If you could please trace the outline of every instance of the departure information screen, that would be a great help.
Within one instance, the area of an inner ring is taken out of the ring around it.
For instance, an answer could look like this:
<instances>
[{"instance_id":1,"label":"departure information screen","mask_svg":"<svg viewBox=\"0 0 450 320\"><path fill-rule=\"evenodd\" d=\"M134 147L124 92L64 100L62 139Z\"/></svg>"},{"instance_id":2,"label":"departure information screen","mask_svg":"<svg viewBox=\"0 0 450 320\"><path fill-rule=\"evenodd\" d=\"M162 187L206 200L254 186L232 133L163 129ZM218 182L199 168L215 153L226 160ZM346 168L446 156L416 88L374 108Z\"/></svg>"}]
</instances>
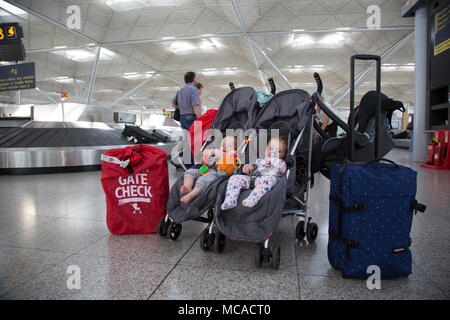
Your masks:
<instances>
[{"instance_id":1,"label":"departure information screen","mask_svg":"<svg viewBox=\"0 0 450 320\"><path fill-rule=\"evenodd\" d=\"M13 25L4 25L0 27L0 41L16 40L17 38L17 27Z\"/></svg>"},{"instance_id":2,"label":"departure information screen","mask_svg":"<svg viewBox=\"0 0 450 320\"><path fill-rule=\"evenodd\" d=\"M22 43L23 33L21 26L17 23L8 23L4 24L0 24L0 61L20 61L25 60L25 51Z\"/></svg>"}]
</instances>

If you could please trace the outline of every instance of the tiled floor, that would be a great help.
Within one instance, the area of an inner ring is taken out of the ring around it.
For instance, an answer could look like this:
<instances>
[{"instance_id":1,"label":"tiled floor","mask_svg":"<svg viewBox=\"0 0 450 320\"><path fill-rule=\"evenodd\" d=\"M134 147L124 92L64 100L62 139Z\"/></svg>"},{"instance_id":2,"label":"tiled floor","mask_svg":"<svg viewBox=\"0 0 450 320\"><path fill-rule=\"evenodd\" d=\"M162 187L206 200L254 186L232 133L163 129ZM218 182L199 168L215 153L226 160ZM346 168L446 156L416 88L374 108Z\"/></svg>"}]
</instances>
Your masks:
<instances>
[{"instance_id":1,"label":"tiled floor","mask_svg":"<svg viewBox=\"0 0 450 320\"><path fill-rule=\"evenodd\" d=\"M23 176L0 176L0 299L207 299L449 299L450 293L450 172L438 172L422 169L410 160L409 151L396 149L388 157L418 170L418 199L429 206L425 215L416 215L412 232L413 274L407 279L383 281L381 290L368 290L365 281L342 279L339 272L332 269L327 260L326 247L327 241L329 180L316 175L316 184L312 191L311 207L314 219L319 225L319 236L315 244L297 243L294 237L295 217L284 218L272 239L281 246L282 257L280 271L274 271L270 268L256 269L253 264L254 245L244 242L228 241L224 253L202 252L197 241L204 225L190 221L183 225L183 232L178 241L171 241L155 235L115 236L109 234L105 222L105 201L100 182L100 172ZM79 266L81 273L81 289L67 290L68 267L72 265ZM170 166L171 184L181 175Z\"/></svg>"}]
</instances>

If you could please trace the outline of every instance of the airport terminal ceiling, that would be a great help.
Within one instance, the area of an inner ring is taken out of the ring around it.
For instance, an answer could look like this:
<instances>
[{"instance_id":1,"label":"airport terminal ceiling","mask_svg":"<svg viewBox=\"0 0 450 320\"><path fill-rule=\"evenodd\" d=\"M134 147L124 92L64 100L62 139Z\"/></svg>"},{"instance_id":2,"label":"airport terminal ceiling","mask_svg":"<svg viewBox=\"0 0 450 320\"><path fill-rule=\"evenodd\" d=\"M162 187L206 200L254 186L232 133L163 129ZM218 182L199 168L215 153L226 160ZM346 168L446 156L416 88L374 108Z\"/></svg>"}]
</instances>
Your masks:
<instances>
[{"instance_id":1,"label":"airport terminal ceiling","mask_svg":"<svg viewBox=\"0 0 450 320\"><path fill-rule=\"evenodd\" d=\"M376 54L383 56L382 91L392 98L412 105L414 100L414 19L401 17L401 7L405 0L292 0L286 1L246 0L84 0L75 2L80 10L80 28L68 28L72 11L67 9L74 1L52 0L0 1L0 22L19 22L23 29L27 60L36 63L37 90L21 90L20 104L50 104L60 99L61 92L66 91L69 95L67 102L90 105L118 110L159 110L170 107L170 101L183 81L183 74L190 70L197 72L199 80L204 84L203 104L209 107L217 107L229 90L228 84L231 80L237 86L249 86L266 91L268 76L273 77L280 90L292 87L304 89L312 93L315 88L313 73L319 72L324 82L326 96L332 103L342 101L338 106L346 108L349 99L344 95L349 85L349 60L351 55L358 53ZM372 4L380 8L381 28L369 31L367 21L371 15L366 9ZM17 104L18 93L11 91L0 93L0 104L4 106ZM356 97L375 86L375 77L372 73L362 84ZM369 64L358 63L357 74L364 75L370 68Z\"/></svg>"}]
</instances>

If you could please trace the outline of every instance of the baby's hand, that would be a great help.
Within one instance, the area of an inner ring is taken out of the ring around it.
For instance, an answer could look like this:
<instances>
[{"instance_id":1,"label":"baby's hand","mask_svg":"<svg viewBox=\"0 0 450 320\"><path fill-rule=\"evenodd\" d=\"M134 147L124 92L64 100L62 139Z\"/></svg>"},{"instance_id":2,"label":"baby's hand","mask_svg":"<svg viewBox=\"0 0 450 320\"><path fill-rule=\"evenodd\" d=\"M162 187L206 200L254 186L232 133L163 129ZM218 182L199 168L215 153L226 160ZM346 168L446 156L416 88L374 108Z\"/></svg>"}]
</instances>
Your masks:
<instances>
[{"instance_id":1,"label":"baby's hand","mask_svg":"<svg viewBox=\"0 0 450 320\"><path fill-rule=\"evenodd\" d=\"M244 166L243 171L244 174L248 174L254 171L254 169L252 165L248 165L248 164Z\"/></svg>"},{"instance_id":2,"label":"baby's hand","mask_svg":"<svg viewBox=\"0 0 450 320\"><path fill-rule=\"evenodd\" d=\"M202 154L203 158L203 162L205 163L209 162L208 161L211 157L213 153L211 149L207 149L205 150L204 150Z\"/></svg>"}]
</instances>

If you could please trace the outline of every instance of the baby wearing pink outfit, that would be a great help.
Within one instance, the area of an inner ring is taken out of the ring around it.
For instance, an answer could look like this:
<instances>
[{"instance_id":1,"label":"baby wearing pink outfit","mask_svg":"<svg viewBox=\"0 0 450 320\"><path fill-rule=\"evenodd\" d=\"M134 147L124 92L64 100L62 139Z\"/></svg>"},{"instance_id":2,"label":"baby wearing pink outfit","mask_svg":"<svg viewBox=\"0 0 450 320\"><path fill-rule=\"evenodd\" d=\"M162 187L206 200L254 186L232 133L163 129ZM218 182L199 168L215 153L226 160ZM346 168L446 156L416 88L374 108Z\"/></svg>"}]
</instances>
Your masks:
<instances>
[{"instance_id":1,"label":"baby wearing pink outfit","mask_svg":"<svg viewBox=\"0 0 450 320\"><path fill-rule=\"evenodd\" d=\"M231 176L228 182L225 199L221 206L221 210L227 210L236 207L239 195L242 189L249 189L251 179L248 175L255 170L258 175L255 181L255 187L248 197L242 201L242 206L251 207L255 206L262 197L271 190L286 172L286 164L284 160L287 149L287 139L284 137L272 138L267 144L265 159L257 159L255 164L256 170L253 165L245 165L242 172L247 175L235 175Z\"/></svg>"}]
</instances>

